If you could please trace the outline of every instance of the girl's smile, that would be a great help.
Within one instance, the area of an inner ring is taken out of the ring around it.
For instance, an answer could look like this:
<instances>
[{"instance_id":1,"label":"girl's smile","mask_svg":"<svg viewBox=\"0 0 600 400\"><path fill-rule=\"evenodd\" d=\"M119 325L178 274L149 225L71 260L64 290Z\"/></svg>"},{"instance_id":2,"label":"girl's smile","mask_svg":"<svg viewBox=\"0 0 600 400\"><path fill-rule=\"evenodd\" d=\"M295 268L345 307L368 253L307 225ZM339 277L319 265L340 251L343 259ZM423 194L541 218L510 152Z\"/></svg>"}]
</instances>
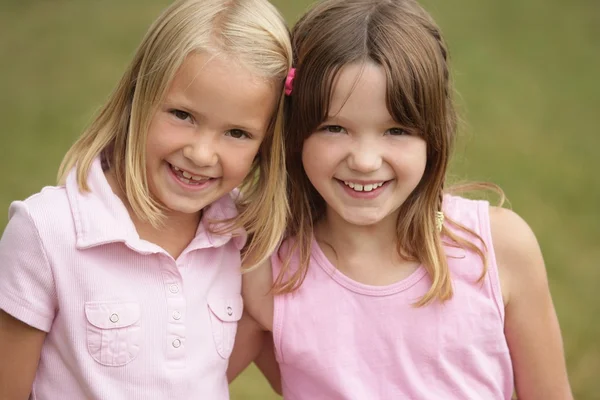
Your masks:
<instances>
[{"instance_id":1,"label":"girl's smile","mask_svg":"<svg viewBox=\"0 0 600 400\"><path fill-rule=\"evenodd\" d=\"M336 179L344 191L350 196L354 198L361 199L373 199L383 194L383 193L392 181L393 180L381 181L342 181Z\"/></svg>"},{"instance_id":2,"label":"girl's smile","mask_svg":"<svg viewBox=\"0 0 600 400\"><path fill-rule=\"evenodd\" d=\"M218 178L213 178L205 176L199 175L194 175L171 164L167 163L168 165L168 170L173 179L186 190L199 191L205 189L218 182Z\"/></svg>"}]
</instances>

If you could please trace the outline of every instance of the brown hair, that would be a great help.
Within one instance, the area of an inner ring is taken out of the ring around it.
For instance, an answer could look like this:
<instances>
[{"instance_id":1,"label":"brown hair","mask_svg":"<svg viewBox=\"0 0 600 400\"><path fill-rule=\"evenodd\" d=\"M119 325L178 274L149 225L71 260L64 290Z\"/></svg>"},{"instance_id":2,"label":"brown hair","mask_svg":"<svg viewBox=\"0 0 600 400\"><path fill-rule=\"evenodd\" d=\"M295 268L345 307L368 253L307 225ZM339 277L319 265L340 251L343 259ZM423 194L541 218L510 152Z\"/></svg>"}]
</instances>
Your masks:
<instances>
[{"instance_id":1,"label":"brown hair","mask_svg":"<svg viewBox=\"0 0 600 400\"><path fill-rule=\"evenodd\" d=\"M294 238L294 243L284 258L282 271L275 280L273 288L275 293L287 293L299 288L307 272L314 224L324 215L326 204L308 179L302 167L302 149L304 141L326 119L335 78L343 67L350 64L373 62L383 67L387 77L387 108L397 122L418 132L427 143L427 162L422 180L401 207L397 223L398 251L404 259L419 261L424 264L432 280L432 287L416 305L425 305L437 299L444 301L452 297L452 289L448 267L441 241L443 235L456 246L466 247L477 252L486 263L485 253L476 245L455 235L444 226L441 236L435 228L435 215L441 208L443 188L448 164L456 133L457 117L452 98L452 89L449 72L447 48L433 19L414 0L326 0L319 3L302 17L292 30L292 43L296 72L292 96L288 98L286 106L286 162L288 174L288 199L292 213L286 236ZM300 267L290 272L290 258L295 251L299 251ZM454 223L458 227L481 240L476 234Z\"/></svg>"}]
</instances>

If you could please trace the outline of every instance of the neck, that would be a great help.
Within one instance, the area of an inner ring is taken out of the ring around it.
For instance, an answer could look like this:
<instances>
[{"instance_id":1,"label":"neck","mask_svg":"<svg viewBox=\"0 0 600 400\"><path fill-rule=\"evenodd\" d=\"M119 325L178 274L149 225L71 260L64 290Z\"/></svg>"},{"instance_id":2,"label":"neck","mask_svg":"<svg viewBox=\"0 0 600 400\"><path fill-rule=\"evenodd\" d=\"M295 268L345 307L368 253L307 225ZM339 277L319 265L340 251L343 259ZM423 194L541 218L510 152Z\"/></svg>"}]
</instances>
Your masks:
<instances>
[{"instance_id":1,"label":"neck","mask_svg":"<svg viewBox=\"0 0 600 400\"><path fill-rule=\"evenodd\" d=\"M367 252L383 252L387 255L390 250L396 252L397 241L396 222L397 215L393 214L376 224L363 226L356 225L349 223L328 208L325 218L316 224L315 235L318 241L334 248L337 253L350 254L359 254Z\"/></svg>"},{"instance_id":2,"label":"neck","mask_svg":"<svg viewBox=\"0 0 600 400\"><path fill-rule=\"evenodd\" d=\"M396 226L397 213L392 214L376 224L365 226L361 226L350 224L332 211L328 210L326 217L315 226L315 236L323 252L330 262L340 271L350 278L364 284L379 286L389 285L407 277L418 268L419 263L411 260L405 260L399 254L397 248L398 240Z\"/></svg>"},{"instance_id":3,"label":"neck","mask_svg":"<svg viewBox=\"0 0 600 400\"><path fill-rule=\"evenodd\" d=\"M350 224L338 215L328 210L326 217L315 226L315 235L321 249L331 264L341 272L353 280L367 285L380 286L390 285L407 277L417 269L420 263L409 260L404 260L400 255L397 248L398 240L396 229L396 213L373 225L361 226Z\"/></svg>"},{"instance_id":4,"label":"neck","mask_svg":"<svg viewBox=\"0 0 600 400\"><path fill-rule=\"evenodd\" d=\"M159 228L154 227L148 222L139 218L130 209L130 215L140 238L159 246L169 253L176 260L194 238L196 234L201 217L201 213L196 213L192 215L185 215L177 214L170 215L166 212L163 225Z\"/></svg>"},{"instance_id":5,"label":"neck","mask_svg":"<svg viewBox=\"0 0 600 400\"><path fill-rule=\"evenodd\" d=\"M163 225L159 228L155 227L149 222L137 216L126 197L120 188L111 170L105 172L106 178L113 191L121 200L125 206L140 238L159 246L169 253L174 259L178 258L195 236L200 222L202 211L192 214L164 211Z\"/></svg>"}]
</instances>

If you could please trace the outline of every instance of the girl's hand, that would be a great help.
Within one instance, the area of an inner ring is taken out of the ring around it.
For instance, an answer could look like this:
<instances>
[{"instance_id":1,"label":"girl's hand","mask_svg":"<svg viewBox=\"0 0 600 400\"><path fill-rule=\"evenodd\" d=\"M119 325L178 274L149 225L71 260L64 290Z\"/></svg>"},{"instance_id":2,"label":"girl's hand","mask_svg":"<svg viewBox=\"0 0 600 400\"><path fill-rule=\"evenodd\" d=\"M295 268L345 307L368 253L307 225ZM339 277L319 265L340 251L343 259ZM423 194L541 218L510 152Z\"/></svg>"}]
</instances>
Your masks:
<instances>
[{"instance_id":1,"label":"girl's hand","mask_svg":"<svg viewBox=\"0 0 600 400\"><path fill-rule=\"evenodd\" d=\"M493 244L500 276L505 306L505 333L509 347L514 370L516 390L519 400L539 399L550 400L564 400L573 398L568 380L560 328L550 293L543 258L535 236L525 221L512 211L493 207L490 211L490 218Z\"/></svg>"}]
</instances>

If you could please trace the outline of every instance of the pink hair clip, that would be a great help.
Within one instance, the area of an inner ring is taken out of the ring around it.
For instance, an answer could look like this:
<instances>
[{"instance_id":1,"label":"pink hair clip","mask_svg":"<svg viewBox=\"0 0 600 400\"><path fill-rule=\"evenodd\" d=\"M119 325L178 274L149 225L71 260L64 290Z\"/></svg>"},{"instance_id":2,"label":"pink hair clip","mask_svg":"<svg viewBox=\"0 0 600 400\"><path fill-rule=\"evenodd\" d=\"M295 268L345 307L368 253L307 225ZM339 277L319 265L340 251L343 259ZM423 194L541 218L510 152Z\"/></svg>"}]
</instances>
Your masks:
<instances>
[{"instance_id":1,"label":"pink hair clip","mask_svg":"<svg viewBox=\"0 0 600 400\"><path fill-rule=\"evenodd\" d=\"M296 68L291 68L288 73L285 83L285 94L288 96L292 95L294 78L295 78Z\"/></svg>"}]
</instances>

